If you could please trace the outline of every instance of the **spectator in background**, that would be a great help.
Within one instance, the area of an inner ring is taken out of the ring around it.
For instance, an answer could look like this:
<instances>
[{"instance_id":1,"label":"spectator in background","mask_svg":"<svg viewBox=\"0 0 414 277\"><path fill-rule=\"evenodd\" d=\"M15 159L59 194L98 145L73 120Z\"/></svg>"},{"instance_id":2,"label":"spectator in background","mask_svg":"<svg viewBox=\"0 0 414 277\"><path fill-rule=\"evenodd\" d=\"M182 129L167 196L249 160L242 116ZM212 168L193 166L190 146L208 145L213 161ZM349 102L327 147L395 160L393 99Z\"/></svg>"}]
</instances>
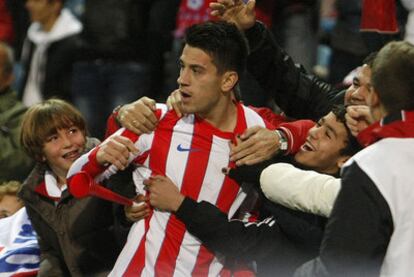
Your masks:
<instances>
[{"instance_id":1,"label":"spectator in background","mask_svg":"<svg viewBox=\"0 0 414 277\"><path fill-rule=\"evenodd\" d=\"M21 102L17 100L17 94L10 88L13 81L13 66L14 62L12 49L4 43L0 43L0 150L0 183L5 181L14 180L23 181L32 168L33 166L33 161L24 151L19 139L20 135L20 127L23 116L26 111L26 107Z\"/></svg>"},{"instance_id":2,"label":"spectator in background","mask_svg":"<svg viewBox=\"0 0 414 277\"><path fill-rule=\"evenodd\" d=\"M317 34L319 23L319 1L315 0L277 0L274 6L272 32L285 50L295 61L303 65L307 71L311 71L316 62L317 46Z\"/></svg>"},{"instance_id":3,"label":"spectator in background","mask_svg":"<svg viewBox=\"0 0 414 277\"><path fill-rule=\"evenodd\" d=\"M105 0L85 0L82 21L84 28L81 34L81 41L78 59L74 67L73 84L72 88L73 102L85 117L90 127L91 135L103 139L105 128L105 123L102 119L107 117L116 106L133 101L141 96L149 94L150 86L150 68L147 62L148 56L147 32L146 27L148 14L146 8L147 1Z\"/></svg>"},{"instance_id":4,"label":"spectator in background","mask_svg":"<svg viewBox=\"0 0 414 277\"><path fill-rule=\"evenodd\" d=\"M26 0L26 6L30 15L32 23L29 28L23 49L21 61L23 68L23 83L20 95L25 105L30 106L43 100L55 96L64 99L71 100L71 88L72 66L74 61L76 50L76 41L82 29L82 25L67 9L63 9L64 0Z\"/></svg>"},{"instance_id":5,"label":"spectator in background","mask_svg":"<svg viewBox=\"0 0 414 277\"><path fill-rule=\"evenodd\" d=\"M11 45L13 49L15 54L16 60L20 61L22 47L24 39L26 37L28 26L29 28L30 22L28 13L24 6L25 6L25 1L4 0L5 6L10 16L11 20L10 25L11 23L11 34L12 32L11 40L9 44ZM1 15L0 17L5 23L9 24L9 21Z\"/></svg>"},{"instance_id":6,"label":"spectator in background","mask_svg":"<svg viewBox=\"0 0 414 277\"><path fill-rule=\"evenodd\" d=\"M21 187L21 183L17 181L10 181L0 184L0 218L4 218L12 215L18 211L18 210L24 206L23 202L18 198L17 194Z\"/></svg>"}]
</instances>

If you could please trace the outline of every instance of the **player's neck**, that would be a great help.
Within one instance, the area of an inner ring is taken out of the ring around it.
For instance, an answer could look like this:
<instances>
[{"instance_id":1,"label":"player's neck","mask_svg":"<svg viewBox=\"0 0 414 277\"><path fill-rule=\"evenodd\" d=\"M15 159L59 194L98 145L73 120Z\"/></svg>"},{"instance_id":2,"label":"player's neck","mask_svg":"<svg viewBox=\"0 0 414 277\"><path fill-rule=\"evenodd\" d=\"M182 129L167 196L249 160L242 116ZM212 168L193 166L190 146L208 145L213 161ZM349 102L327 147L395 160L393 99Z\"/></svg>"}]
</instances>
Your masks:
<instances>
[{"instance_id":1,"label":"player's neck","mask_svg":"<svg viewBox=\"0 0 414 277\"><path fill-rule=\"evenodd\" d=\"M229 98L219 105L217 105L206 115L202 116L205 120L215 127L222 131L227 132L232 132L236 126L237 120L237 106L233 100Z\"/></svg>"}]
</instances>

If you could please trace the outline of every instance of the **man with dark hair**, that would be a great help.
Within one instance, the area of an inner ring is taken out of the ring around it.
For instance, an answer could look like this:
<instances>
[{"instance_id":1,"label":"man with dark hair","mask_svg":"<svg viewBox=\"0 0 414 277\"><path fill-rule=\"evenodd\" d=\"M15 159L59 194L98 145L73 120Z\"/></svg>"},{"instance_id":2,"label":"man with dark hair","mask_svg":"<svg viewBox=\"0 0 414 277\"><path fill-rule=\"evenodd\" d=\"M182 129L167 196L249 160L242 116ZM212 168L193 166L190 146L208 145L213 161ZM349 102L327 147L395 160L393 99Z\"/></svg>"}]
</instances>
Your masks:
<instances>
[{"instance_id":1,"label":"man with dark hair","mask_svg":"<svg viewBox=\"0 0 414 277\"><path fill-rule=\"evenodd\" d=\"M83 156L74 163L68 174L70 187L72 177L83 169L98 181L107 178L118 170L122 170L130 163L136 165L133 175L137 193L147 195L142 182L153 174L162 174L172 179L180 191L200 201L206 201L218 207L231 218L246 195L238 185L220 170L233 164L229 160L229 142L233 140L247 128L256 125L272 128L258 113L236 101L235 91L241 73L244 69L247 52L247 46L243 36L233 24L220 21L191 26L185 33L185 45L180 60L179 92L182 98L182 108L186 116L180 118L173 110L169 112L165 104L152 107L159 121L155 130L149 134L137 135L123 128L119 130L93 151ZM131 229L128 240L111 274L112 276L131 275L161 275L165 276L178 275L217 275L223 270L223 261L205 248L198 239L188 232L183 224L171 213L158 210L153 210L149 217L144 220L136 222Z\"/></svg>"},{"instance_id":2,"label":"man with dark hair","mask_svg":"<svg viewBox=\"0 0 414 277\"><path fill-rule=\"evenodd\" d=\"M407 42L392 42L382 48L375 59L372 70L372 82L373 88L368 95L368 105L374 118L379 121L360 133L358 138L367 147L349 160L342 171L342 187L329 220L322 243L319 257L307 263L297 271L296 276L410 276L412 272L413 245L409 242L413 240L413 221L412 204L414 200L412 186L412 162L414 158L414 96L413 92L414 82L412 75L414 68L414 46Z\"/></svg>"}]
</instances>

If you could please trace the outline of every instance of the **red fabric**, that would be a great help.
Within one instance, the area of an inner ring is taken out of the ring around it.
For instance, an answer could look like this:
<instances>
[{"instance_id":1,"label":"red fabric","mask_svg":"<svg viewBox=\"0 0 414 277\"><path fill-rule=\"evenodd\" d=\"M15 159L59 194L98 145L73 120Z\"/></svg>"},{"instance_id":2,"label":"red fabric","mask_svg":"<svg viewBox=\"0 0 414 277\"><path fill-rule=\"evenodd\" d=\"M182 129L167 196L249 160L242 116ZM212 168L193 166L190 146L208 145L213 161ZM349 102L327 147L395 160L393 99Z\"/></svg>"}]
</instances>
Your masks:
<instances>
[{"instance_id":1,"label":"red fabric","mask_svg":"<svg viewBox=\"0 0 414 277\"><path fill-rule=\"evenodd\" d=\"M286 135L288 139L288 145L289 145L288 149L285 153L285 155L290 154L295 154L299 151L300 147L304 144L308 135L308 131L315 125L315 122L308 120L298 120L296 121L283 123L278 126L278 129L282 130Z\"/></svg>"},{"instance_id":2,"label":"red fabric","mask_svg":"<svg viewBox=\"0 0 414 277\"><path fill-rule=\"evenodd\" d=\"M107 128L105 134L105 139L117 131L120 127L115 119L118 114L117 111L116 113L112 113L107 120Z\"/></svg>"},{"instance_id":3,"label":"red fabric","mask_svg":"<svg viewBox=\"0 0 414 277\"><path fill-rule=\"evenodd\" d=\"M359 134L357 138L360 144L365 147L370 145L383 138L414 138L414 111L401 111L401 120L396 120L388 124L383 124L383 121L375 123L370 126L361 132Z\"/></svg>"},{"instance_id":4,"label":"red fabric","mask_svg":"<svg viewBox=\"0 0 414 277\"><path fill-rule=\"evenodd\" d=\"M361 31L372 31L382 33L395 33L399 32L398 24L396 17L396 7L395 0L364 0L362 8Z\"/></svg>"},{"instance_id":5,"label":"red fabric","mask_svg":"<svg viewBox=\"0 0 414 277\"><path fill-rule=\"evenodd\" d=\"M200 23L214 19L210 15L210 11L209 4L215 0L182 0L180 4L179 9L177 14L175 36L178 37L183 37L185 29L191 25Z\"/></svg>"},{"instance_id":6,"label":"red fabric","mask_svg":"<svg viewBox=\"0 0 414 277\"><path fill-rule=\"evenodd\" d=\"M277 1L271 0L262 0L256 2L256 6L255 10L256 14L256 19L264 23L267 27L271 27L272 25L272 17L273 11L275 7L275 2Z\"/></svg>"},{"instance_id":7,"label":"red fabric","mask_svg":"<svg viewBox=\"0 0 414 277\"><path fill-rule=\"evenodd\" d=\"M35 191L35 192L52 200L56 202L60 200L60 198L58 197L54 197L50 196L47 190L45 181L43 181L38 185L36 186Z\"/></svg>"},{"instance_id":8,"label":"red fabric","mask_svg":"<svg viewBox=\"0 0 414 277\"><path fill-rule=\"evenodd\" d=\"M4 41L10 44L13 42L14 35L13 34L13 28L12 19L10 14L6 6L6 1L4 0L0 0L0 41Z\"/></svg>"}]
</instances>

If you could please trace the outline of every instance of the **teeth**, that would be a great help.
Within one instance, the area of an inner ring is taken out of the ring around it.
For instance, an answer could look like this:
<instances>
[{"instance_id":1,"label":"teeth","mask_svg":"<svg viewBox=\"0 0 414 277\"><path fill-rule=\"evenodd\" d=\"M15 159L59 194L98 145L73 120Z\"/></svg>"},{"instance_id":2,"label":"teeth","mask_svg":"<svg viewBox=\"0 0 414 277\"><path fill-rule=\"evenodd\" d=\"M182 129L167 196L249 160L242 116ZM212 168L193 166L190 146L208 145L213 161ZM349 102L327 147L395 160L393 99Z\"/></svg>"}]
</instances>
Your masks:
<instances>
[{"instance_id":1,"label":"teeth","mask_svg":"<svg viewBox=\"0 0 414 277\"><path fill-rule=\"evenodd\" d=\"M70 152L69 152L63 155L63 158L67 159L67 158L71 159L69 158L74 158L78 156L78 151L72 151Z\"/></svg>"}]
</instances>

